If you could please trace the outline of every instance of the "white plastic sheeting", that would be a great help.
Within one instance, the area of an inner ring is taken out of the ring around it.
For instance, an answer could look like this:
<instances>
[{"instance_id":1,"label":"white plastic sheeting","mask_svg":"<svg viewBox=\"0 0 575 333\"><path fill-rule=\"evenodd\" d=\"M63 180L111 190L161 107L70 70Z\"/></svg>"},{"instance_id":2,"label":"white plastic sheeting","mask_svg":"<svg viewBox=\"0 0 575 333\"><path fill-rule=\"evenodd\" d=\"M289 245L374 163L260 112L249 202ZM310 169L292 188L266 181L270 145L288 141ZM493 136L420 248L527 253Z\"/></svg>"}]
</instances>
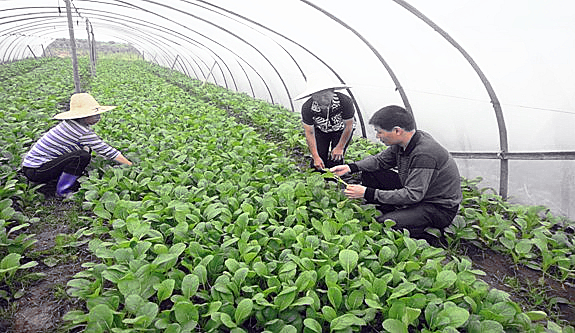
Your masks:
<instances>
[{"instance_id":1,"label":"white plastic sheeting","mask_svg":"<svg viewBox=\"0 0 575 333\"><path fill-rule=\"evenodd\" d=\"M86 18L92 26L97 41L113 40L130 43L142 52L145 59L179 70L204 81L214 65L210 82L298 111L302 101L295 102L291 99L305 88L305 73L318 72L337 77L349 85L364 120L366 134L373 140L373 130L366 124L371 114L382 106L392 104L405 105L406 98L413 111L419 128L430 132L451 151L466 152L501 151L500 134L492 100L477 73L459 51L434 29L393 0L316 0L312 1L226 0L193 1L177 0L84 1L74 0L72 5L76 38L86 39ZM501 0L407 0L410 4L445 31L472 57L493 88L503 112L509 152L575 151L575 141L572 132L575 128L575 61L575 4L569 1ZM0 59L4 62L40 54L52 39L69 37L64 0L2 0L0 4ZM575 162L571 160L509 161L509 199L523 204L544 204L556 213L575 218ZM484 176L483 186L499 187L499 164L497 160L458 159L462 174L469 178Z\"/></svg>"}]
</instances>

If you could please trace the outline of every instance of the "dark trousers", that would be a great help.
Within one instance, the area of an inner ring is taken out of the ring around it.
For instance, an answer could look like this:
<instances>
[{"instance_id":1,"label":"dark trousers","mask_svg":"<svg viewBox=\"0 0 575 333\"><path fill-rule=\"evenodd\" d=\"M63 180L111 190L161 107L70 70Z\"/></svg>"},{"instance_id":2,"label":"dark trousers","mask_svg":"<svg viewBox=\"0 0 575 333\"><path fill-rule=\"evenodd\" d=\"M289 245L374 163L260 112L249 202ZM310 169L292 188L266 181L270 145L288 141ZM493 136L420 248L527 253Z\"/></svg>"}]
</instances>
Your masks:
<instances>
[{"instance_id":1,"label":"dark trousers","mask_svg":"<svg viewBox=\"0 0 575 333\"><path fill-rule=\"evenodd\" d=\"M316 128L315 131L316 148L320 157L323 161L326 168L330 168L334 166L344 164L344 160L335 161L331 159L331 152L336 146L338 144L343 133L343 130L335 132L331 132L327 133L321 131ZM344 147L344 151L343 152L344 156L347 149L351 141L353 135L353 131L348 141ZM313 159L311 162L311 166L313 169Z\"/></svg>"},{"instance_id":2,"label":"dark trousers","mask_svg":"<svg viewBox=\"0 0 575 333\"><path fill-rule=\"evenodd\" d=\"M80 150L65 154L51 161L45 163L41 166L37 168L33 168L23 167L22 170L27 179L36 183L47 183L58 180L63 171L64 172L77 176L81 176L83 172L90 162L91 158L91 153L84 150Z\"/></svg>"},{"instance_id":3,"label":"dark trousers","mask_svg":"<svg viewBox=\"0 0 575 333\"><path fill-rule=\"evenodd\" d=\"M432 227L442 229L451 224L458 211L458 207L448 208L435 204L422 202L410 205L399 206L387 204L382 204L378 202L369 202L377 205L376 206L383 214L375 219L382 224L387 218L396 222L395 229L408 229L411 236L417 237L422 235L426 227ZM386 190L391 190L403 188L397 173L391 170L381 170L376 172L362 172L362 185L368 187Z\"/></svg>"}]
</instances>

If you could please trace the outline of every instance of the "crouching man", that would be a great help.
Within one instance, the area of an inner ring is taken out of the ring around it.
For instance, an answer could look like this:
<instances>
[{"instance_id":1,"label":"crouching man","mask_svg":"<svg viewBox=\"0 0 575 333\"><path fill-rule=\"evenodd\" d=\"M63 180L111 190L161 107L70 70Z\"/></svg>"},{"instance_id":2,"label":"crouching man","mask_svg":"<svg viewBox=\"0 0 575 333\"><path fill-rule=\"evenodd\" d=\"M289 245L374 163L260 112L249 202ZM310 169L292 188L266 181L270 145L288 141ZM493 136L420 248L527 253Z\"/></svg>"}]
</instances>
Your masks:
<instances>
[{"instance_id":1,"label":"crouching man","mask_svg":"<svg viewBox=\"0 0 575 333\"><path fill-rule=\"evenodd\" d=\"M373 115L369 122L375 129L377 138L389 147L377 154L357 162L332 167L330 171L340 176L349 173L361 172L362 185L348 185L343 193L350 198L363 198L368 203L373 203L383 214L376 219L381 223L388 219L396 222L395 229L409 229L411 237L421 237L426 227L442 229L448 226L457 214L462 198L461 183L458 167L448 151L429 134L423 131L415 129L415 122L411 113L401 107L392 105L382 108Z\"/></svg>"}]
</instances>

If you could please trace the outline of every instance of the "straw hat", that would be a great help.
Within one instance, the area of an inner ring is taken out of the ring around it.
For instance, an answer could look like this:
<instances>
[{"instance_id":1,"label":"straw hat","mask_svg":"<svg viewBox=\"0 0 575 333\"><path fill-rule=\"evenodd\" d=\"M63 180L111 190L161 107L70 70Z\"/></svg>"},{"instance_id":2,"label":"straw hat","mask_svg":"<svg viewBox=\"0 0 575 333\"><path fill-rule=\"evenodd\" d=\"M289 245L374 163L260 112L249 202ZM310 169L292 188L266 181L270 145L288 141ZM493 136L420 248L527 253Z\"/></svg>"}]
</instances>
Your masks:
<instances>
[{"instance_id":1,"label":"straw hat","mask_svg":"<svg viewBox=\"0 0 575 333\"><path fill-rule=\"evenodd\" d=\"M350 87L342 83L339 83L334 81L325 75L313 74L308 76L306 84L306 89L301 93L294 98L294 100L302 99L308 97L317 92L328 89L334 89L334 90L350 88Z\"/></svg>"},{"instance_id":2,"label":"straw hat","mask_svg":"<svg viewBox=\"0 0 575 333\"><path fill-rule=\"evenodd\" d=\"M70 103L70 110L65 112L59 113L52 118L61 120L68 119L76 119L90 116L98 114L114 109L117 106L101 106L90 94L86 93L77 93L71 96Z\"/></svg>"}]
</instances>

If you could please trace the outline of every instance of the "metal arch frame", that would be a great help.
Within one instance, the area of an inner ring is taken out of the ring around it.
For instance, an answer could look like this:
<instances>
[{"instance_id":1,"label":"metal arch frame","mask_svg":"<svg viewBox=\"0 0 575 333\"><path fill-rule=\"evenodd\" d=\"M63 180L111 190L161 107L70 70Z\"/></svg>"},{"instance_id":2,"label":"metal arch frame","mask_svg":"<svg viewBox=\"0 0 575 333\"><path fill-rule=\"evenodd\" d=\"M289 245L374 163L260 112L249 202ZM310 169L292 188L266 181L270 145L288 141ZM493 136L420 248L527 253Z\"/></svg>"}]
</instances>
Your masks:
<instances>
[{"instance_id":1,"label":"metal arch frame","mask_svg":"<svg viewBox=\"0 0 575 333\"><path fill-rule=\"evenodd\" d=\"M163 29L163 27L152 24L153 23L146 22L147 24L151 24L153 28L159 28L169 35L174 35L175 33L168 30L168 32L164 31L167 29ZM56 19L56 17L51 16L49 17L42 17L40 18L48 20L51 19ZM130 26L128 26L128 27L137 31L140 30ZM157 48L162 52L167 53L160 47ZM176 41L172 41L173 44L179 45ZM216 54L208 48L207 48L212 54ZM101 15L103 16L112 18L111 16ZM5 22L7 23L11 23L16 21L9 21L11 22ZM198 42L192 40L193 44ZM40 8L50 8L48 7L37 7ZM201 66L197 65L200 69L201 71ZM150 42L151 44L155 44L154 42ZM207 68L207 63L206 65L204 61L204 64ZM109 12L102 11L102 12L109 13ZM140 25L146 26L147 25L139 24ZM22 15L16 15L19 16L24 16ZM145 35L147 34L143 34L141 35ZM39 13L42 14L44 13ZM33 14L28 14L31 15ZM30 20L32 19L31 17ZM205 76L203 73L202 74Z\"/></svg>"},{"instance_id":2,"label":"metal arch frame","mask_svg":"<svg viewBox=\"0 0 575 333\"><path fill-rule=\"evenodd\" d=\"M279 73L271 61L257 48L239 36L228 30L222 27L195 15L189 13L173 7L150 0L140 0L142 1L158 5L189 16L213 26L233 36L244 43L249 46L263 57L267 61L270 66L278 75L281 80ZM256 74L260 77L266 88L270 97L272 104L274 103L273 96L270 91L269 87L265 81L257 71L247 62L240 57L234 52L222 44L213 39L187 27L177 22L167 19L162 16L145 9L141 9L141 7L133 6L145 12L154 14L176 24L201 36L217 45L222 47L241 59L252 68ZM122 3L126 3L122 0L113 0ZM287 90L287 88L282 80L285 89ZM232 74L232 81L234 78ZM237 91L237 85L236 88Z\"/></svg>"},{"instance_id":3,"label":"metal arch frame","mask_svg":"<svg viewBox=\"0 0 575 333\"><path fill-rule=\"evenodd\" d=\"M229 10L212 4L206 1L202 0L197 0L197 1L216 8L227 13L231 14L271 32L276 35L281 37L299 47L315 58L317 60L320 62L327 68L339 79L341 83L345 83L337 72L328 64L314 53L302 45L282 34L261 24L246 17ZM362 135L365 139L367 137L365 129L365 126L362 114L356 99L350 89L346 89L348 93L352 99L354 105L358 112L358 118L359 118L362 131ZM299 65L299 64L293 57L290 52L285 49L280 43L276 42L292 59L305 80L306 77L304 72ZM288 99L290 96L288 92ZM292 104L292 111L294 111ZM187 2L187 0L181 0ZM270 38L272 37L265 35Z\"/></svg>"},{"instance_id":4,"label":"metal arch frame","mask_svg":"<svg viewBox=\"0 0 575 333\"><path fill-rule=\"evenodd\" d=\"M30 27L29 29L31 29L39 26L41 24L35 24L35 25ZM57 22L56 25L62 25L65 23L59 22ZM46 23L49 24L52 28L54 25L54 23ZM151 43L153 43L153 39L152 41L148 41ZM136 38L134 39L140 38L139 36Z\"/></svg>"},{"instance_id":5,"label":"metal arch frame","mask_svg":"<svg viewBox=\"0 0 575 333\"><path fill-rule=\"evenodd\" d=\"M405 106L406 110L413 114L412 109L406 94L397 77L392 69L389 65L373 45L357 31L350 26L346 23L327 11L320 7L314 4L307 0L300 0L300 1L321 12L344 27L349 30L368 46L368 47L375 55L385 68L393 81L396 87L396 89L399 93Z\"/></svg>"},{"instance_id":6,"label":"metal arch frame","mask_svg":"<svg viewBox=\"0 0 575 333\"><path fill-rule=\"evenodd\" d=\"M259 53L270 65L274 70L280 79L289 96L289 92L281 75L270 60L258 49L256 48L250 43L241 37L222 27L214 24L196 16L182 11L178 9L174 9L173 7L162 5L162 6L179 12L193 17L197 19L210 24L232 35L243 42L251 47ZM117 1L121 4L111 3L106 3L104 4L115 6L124 6L130 8L135 8L146 12L150 12L150 11L137 6L131 5L125 5L125 2L121 1ZM361 122L363 133L365 137L365 130L363 120L360 112L358 112ZM295 61L289 52L278 43L276 42L282 49L288 53L291 58ZM329 66L326 66L331 69L334 73L341 81L341 77ZM273 104L273 96L269 90L266 83L267 89ZM201 34L200 35L207 39L211 40L217 44L222 45L205 36ZM359 108L352 93L350 93L353 98L357 108ZM159 4L153 1L143 0L150 3ZM240 62L240 66L244 72L246 72ZM292 103L292 111L293 109L293 103L290 97L290 103ZM256 70L252 67L253 70L259 75ZM247 78L249 81L249 76L245 73ZM260 77L264 83L266 82L264 81L260 74ZM154 14L161 17L165 19L163 16ZM298 67L301 73L301 69L298 64ZM170 19L169 21L176 23ZM305 78L305 73L304 75L302 71L302 74ZM75 6L77 12L79 11ZM185 27L186 29L190 30L189 28ZM250 87L252 87L250 80ZM93 2L99 2L98 0ZM84 10L90 10L89 8ZM276 41L272 39L274 42ZM222 15L221 13L218 14ZM233 80L233 73L232 78ZM225 81L225 74L224 79ZM253 94L253 87L252 92Z\"/></svg>"},{"instance_id":7,"label":"metal arch frame","mask_svg":"<svg viewBox=\"0 0 575 333\"><path fill-rule=\"evenodd\" d=\"M155 28L155 29L159 28L163 32L169 35L174 36L178 35L179 33L147 21L127 16L133 20L139 20L134 22L135 23L141 26ZM110 12L101 10L89 9L83 9L86 11L92 11L98 13L97 15L102 16L96 18L103 21L109 21L116 23L116 18L111 16L100 14L105 13L109 14ZM217 54L211 49L205 45L191 38L183 39L183 40L201 49L207 50L209 54L210 53L217 56ZM194 73L195 77L199 79L199 77L193 67L189 62L186 56L186 61L182 60L178 62L182 68L185 74L191 77L187 69L189 65ZM203 70L202 66L199 65L196 60L192 57L192 61L196 64L202 75L205 79L206 75ZM208 64L200 57L198 57L199 59L205 67L205 68L209 68ZM185 46L176 41L170 41L174 44L182 47L186 47ZM126 26L135 30L140 30L128 25L122 24ZM175 57L176 61L183 57ZM123 16L122 20L125 20L125 16ZM192 56L195 54L192 51ZM230 72L229 68L226 69ZM145 24L141 23L144 22Z\"/></svg>"},{"instance_id":8,"label":"metal arch frame","mask_svg":"<svg viewBox=\"0 0 575 333\"><path fill-rule=\"evenodd\" d=\"M10 34L6 37L11 37L8 47L6 50L12 50L16 49L16 46L12 48L12 44L16 44L18 49L21 50L16 52L19 53L15 55L15 59L22 59L27 58L26 55L26 50L29 50L35 58L37 58L34 52L30 46L31 43L26 44L26 47L22 46L21 45L20 40L24 39L27 37L34 37L32 38L37 39L40 37L34 36L30 36L14 34ZM0 64L6 62L10 62L13 60L10 60L6 61L0 61ZM8 42L8 39L5 40ZM10 54L12 53L11 51Z\"/></svg>"},{"instance_id":9,"label":"metal arch frame","mask_svg":"<svg viewBox=\"0 0 575 333\"><path fill-rule=\"evenodd\" d=\"M35 23L35 24L25 28L29 30L24 30L26 31L30 30L36 27L40 27L43 24L49 25L51 27L59 26L60 25L64 25L64 23L62 22L51 22L47 23ZM18 27L18 28L22 29L22 25ZM50 20L53 18L49 18L46 20ZM149 42L152 43L153 43L153 41ZM25 20L27 19L23 19L21 20ZM162 50L163 52L163 49L159 49ZM43 31L45 31L44 29Z\"/></svg>"},{"instance_id":10,"label":"metal arch frame","mask_svg":"<svg viewBox=\"0 0 575 333\"><path fill-rule=\"evenodd\" d=\"M216 55L218 54L203 44L191 38L171 29L162 26L145 20L129 17L134 20L136 24L147 26L139 22L144 22L148 25L150 25L157 29L169 31L169 34L174 36L179 35L184 40L188 40L192 44L196 44L200 45L209 51L213 55L214 55L223 62L223 60ZM141 8L134 5L123 3L123 2L119 4L101 1L93 0L95 1L89 0L85 2L92 3L98 3L103 4L107 6L111 6L122 7L131 9L140 10L149 13L156 14ZM102 12L107 13L111 13L108 11L100 10L88 8L81 8L82 10L87 11L94 11L100 13ZM200 65L198 67L202 73L202 75L205 79L205 75ZM218 62L218 67L223 75L223 70ZM210 67L202 60L202 62L206 68ZM162 16L160 17L169 21L174 22ZM196 78L200 79L199 78L196 73ZM173 42L177 45L180 43ZM228 72L231 72L228 67ZM110 14L116 14L115 12ZM177 61L177 57L174 59ZM227 88L227 82L226 85Z\"/></svg>"},{"instance_id":11,"label":"metal arch frame","mask_svg":"<svg viewBox=\"0 0 575 333\"><path fill-rule=\"evenodd\" d=\"M138 28L128 25L120 23L121 29L114 25L114 29L127 31L130 29L135 30L141 34L133 34L139 38L147 40L149 44L157 45L157 40L150 38L138 27ZM98 17L92 15L92 19L96 21L112 22L117 25L116 18L110 16L99 14ZM184 47L179 42L174 40L168 39L164 37L164 39L168 40L171 44ZM196 64L203 76L202 67L198 64L196 60L192 57L192 61ZM186 64L190 65L197 78L197 74L192 66L187 61L182 65L187 69ZM174 58L174 53L168 55L165 59L166 63L169 58ZM167 54L168 52L162 48L158 47L159 50ZM100 22L99 26L108 29L108 25L102 25ZM206 66L208 65L200 57L200 61ZM115 37L120 39L126 41L125 39L118 36L114 35ZM168 45L166 42L162 44ZM155 34L159 37L161 35ZM141 44L137 45L141 47ZM194 55L193 51L191 55ZM190 76L189 73L186 75ZM166 49L170 49L169 47ZM112 27L112 25L109 26Z\"/></svg>"},{"instance_id":12,"label":"metal arch frame","mask_svg":"<svg viewBox=\"0 0 575 333\"><path fill-rule=\"evenodd\" d=\"M143 25L137 22L145 22L145 23L161 30L168 30L172 36L178 35L184 39L182 40L187 40L191 43L200 45L209 51L213 55L225 64L225 62L220 58L216 52L202 43L178 32L153 23L145 20L137 19L130 17L131 19L136 20L136 24ZM146 11L142 9L133 5L111 3L100 1L94 1L90 0L86 2L95 3L99 3L104 4L110 6L115 6ZM100 12L111 13L107 11L85 8L82 9L85 10ZM220 71L224 77L223 70L220 64L216 61L217 64ZM200 66L198 66L202 72L202 76L205 78L206 77L203 71ZM210 67L202 59L202 63L208 68ZM231 70L226 66L227 71L231 74ZM225 83L226 88L228 88L226 81ZM167 19L168 21L175 22L171 20ZM246 60L239 58L243 61ZM164 20L165 18L161 16Z\"/></svg>"},{"instance_id":13,"label":"metal arch frame","mask_svg":"<svg viewBox=\"0 0 575 333\"><path fill-rule=\"evenodd\" d=\"M220 12L195 3L193 3L187 0L180 0L188 4L199 7L225 17L236 22L245 26L255 31L268 38L272 41L278 46L292 59L296 66L301 72L301 68L297 62L293 57L282 45L272 38L264 34L260 31L255 28L228 16ZM230 11L215 5L200 0L199 2L210 6L218 9L227 13L232 14L245 20L254 22L248 19L247 19L242 16ZM287 94L292 110L295 111L293 105L291 96L283 80L283 77L276 70L276 73L286 88ZM252 94L255 98L255 95L251 81L248 80L249 84L252 91Z\"/></svg>"},{"instance_id":14,"label":"metal arch frame","mask_svg":"<svg viewBox=\"0 0 575 333\"><path fill-rule=\"evenodd\" d=\"M169 19L157 14L133 5L125 7L136 8L145 12L151 13L176 24L201 36L219 46L223 48L232 54L236 57L236 61L244 73L251 87L252 87L251 81L245 69L237 59L241 60L251 68L261 80L269 94L270 98L273 104L273 96L267 83L255 68L248 62L232 50L218 42L198 32ZM223 78L226 88L228 88L226 77L221 68L219 63L217 63ZM161 6L166 7L184 14L189 15L189 13L178 10L171 7L159 4ZM228 72L229 72L233 81L237 92L237 86L232 72L228 68ZM210 22L204 21L220 29L226 31L223 28ZM256 50L258 48L254 48L252 44L246 43ZM118 2L123 3L125 1L118 0L114 0ZM158 4L154 2L143 0L150 3ZM214 76L214 82L218 83L217 81ZM111 5L118 5L114 4L105 3ZM192 15L192 17L199 19L195 16ZM226 63L220 58L225 65ZM253 87L252 90L253 93Z\"/></svg>"},{"instance_id":15,"label":"metal arch frame","mask_svg":"<svg viewBox=\"0 0 575 333\"><path fill-rule=\"evenodd\" d=\"M295 111L290 94L281 75L272 63L268 60L266 56L251 44L239 36L222 27L197 16L172 7L171 6L161 5L162 6L193 17L218 28L235 37L248 45L257 51L263 58L267 60L270 65L274 70L280 79L288 95L292 109L292 111ZM296 44L319 60L336 75L340 82L343 82L339 74L330 66L306 48L292 40L256 22L238 14L220 7L211 4L204 1L199 1L203 3L232 14L266 29ZM364 121L358 104L352 92L348 88L348 91L358 111L358 118L359 116L363 136L366 137ZM264 34L263 35L269 38L273 41L289 55L305 78L305 75L297 62L289 52L279 43L272 38ZM144 1L158 5L157 1L143 0ZM224 16L223 14L201 6L203 8ZM199 6L186 0L181 0L192 5ZM142 10L141 7L131 5L132 7ZM273 104L273 95L268 91ZM251 83L248 76L248 81L251 87ZM124 1L116 0L121 3ZM89 1L92 2L100 2L98 1ZM147 9L143 11L149 12ZM239 64L242 69L244 68ZM252 95L253 93L253 87L252 89ZM242 23L237 21L235 22Z\"/></svg>"},{"instance_id":16,"label":"metal arch frame","mask_svg":"<svg viewBox=\"0 0 575 333\"><path fill-rule=\"evenodd\" d=\"M239 59L248 65L260 78L266 87L273 102L273 97L271 94L269 87L265 81L253 66L250 65L247 61L237 54L228 48L221 44L214 41L217 44L228 51L236 57L235 60L239 63L238 59ZM170 29L164 29L172 32L172 35L176 34L182 36L184 40L191 40L190 38L180 33L174 31ZM207 49L211 51L211 53L221 60L226 67L227 67L226 62L222 59L212 50L206 47ZM186 29L203 36L204 37L206 37L202 35L197 32L186 27L183 28L187 28ZM223 70L222 70L220 66L221 66L219 62L216 62L218 65L223 74ZM106 4L114 6L119 6L116 4L110 4L106 3ZM240 65L240 66L244 71L245 72L245 70L241 64ZM227 68L229 73L231 73L231 69ZM54 8L52 7L39 7L42 8ZM167 20L175 23L177 23L173 21L168 19ZM226 84L226 88L228 88L227 85L227 81ZM249 81L249 78L246 73L245 73L248 78ZM225 75L224 75L223 76L225 81ZM161 16L159 16L165 19L167 19ZM200 43L198 43L204 46L206 46ZM59 16L58 16L59 19L61 17ZM91 10L93 9L89 9L87 10ZM212 39L206 38L210 40ZM181 27L181 24L177 24L180 25ZM130 6L125 6L128 7Z\"/></svg>"},{"instance_id":17,"label":"metal arch frame","mask_svg":"<svg viewBox=\"0 0 575 333\"><path fill-rule=\"evenodd\" d=\"M493 105L499 130L500 148L502 157L500 160L500 194L505 200L508 195L509 165L508 161L505 157L509 150L508 145L507 131L501 105L495 92L488 79L473 59L451 36L422 13L414 7L403 0L391 0L393 1L420 19L436 31L462 54L476 72L485 87Z\"/></svg>"},{"instance_id":18,"label":"metal arch frame","mask_svg":"<svg viewBox=\"0 0 575 333\"><path fill-rule=\"evenodd\" d=\"M233 77L233 73L229 68L224 60L215 52L210 48L205 45L182 34L174 31L174 33L182 36L186 39L191 39L192 41L201 45L208 50L226 66L227 72L232 76L232 80L234 84L237 92L237 86ZM245 69L241 64L241 62L235 59L237 63L240 67L244 73L249 84L252 89L252 96L256 97L251 83L251 81ZM227 89L229 88L222 69L220 63L216 61L216 63L221 72L224 79L224 83ZM223 47L235 56L245 63L249 65L247 61L226 47ZM123 5L105 3L107 5L130 7ZM251 65L250 68L256 72L263 81L263 79ZM207 69L209 66L203 61L202 61ZM202 72L202 76L206 79L206 75ZM149 24L155 25L155 24L145 21L143 21ZM266 87L269 93L269 88L266 83ZM218 83L217 82L214 76L214 82ZM90 1L93 2L101 2L99 1ZM170 29L166 29L169 31L173 31ZM94 10L92 9L84 9L87 10ZM193 32L197 33L196 31L192 30ZM176 61L178 60L176 57Z\"/></svg>"}]
</instances>

